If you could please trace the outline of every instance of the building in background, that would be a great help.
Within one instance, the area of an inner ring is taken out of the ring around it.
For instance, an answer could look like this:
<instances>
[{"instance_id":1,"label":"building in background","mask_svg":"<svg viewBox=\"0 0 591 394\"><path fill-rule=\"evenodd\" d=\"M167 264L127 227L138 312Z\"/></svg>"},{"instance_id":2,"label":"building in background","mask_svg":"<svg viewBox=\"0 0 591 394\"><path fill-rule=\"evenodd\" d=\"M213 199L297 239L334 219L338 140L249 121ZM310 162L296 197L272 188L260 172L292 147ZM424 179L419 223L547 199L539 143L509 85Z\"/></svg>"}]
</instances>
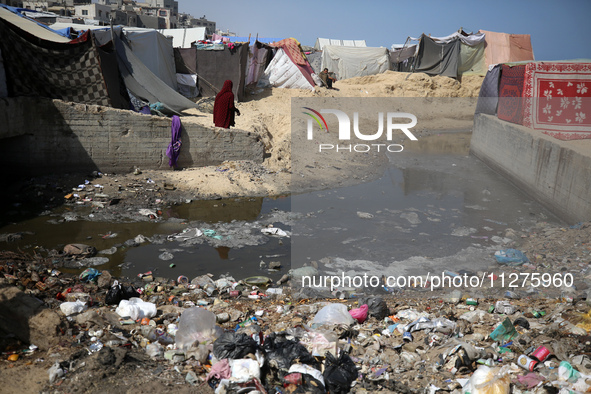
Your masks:
<instances>
[{"instance_id":1,"label":"building in background","mask_svg":"<svg viewBox=\"0 0 591 394\"><path fill-rule=\"evenodd\" d=\"M207 19L205 15L196 18L189 14L179 13L178 0L145 0L141 1L127 0L47 0L43 1L33 0L28 1L14 0L0 0L0 3L16 7L20 7L38 11L42 11L56 14L56 18L61 22L68 22L98 25L107 25L111 23L124 26L163 29L205 27L206 35L210 36L217 32L216 22ZM228 36L236 35L226 30L217 34ZM48 21L48 25L56 21L54 20Z\"/></svg>"}]
</instances>

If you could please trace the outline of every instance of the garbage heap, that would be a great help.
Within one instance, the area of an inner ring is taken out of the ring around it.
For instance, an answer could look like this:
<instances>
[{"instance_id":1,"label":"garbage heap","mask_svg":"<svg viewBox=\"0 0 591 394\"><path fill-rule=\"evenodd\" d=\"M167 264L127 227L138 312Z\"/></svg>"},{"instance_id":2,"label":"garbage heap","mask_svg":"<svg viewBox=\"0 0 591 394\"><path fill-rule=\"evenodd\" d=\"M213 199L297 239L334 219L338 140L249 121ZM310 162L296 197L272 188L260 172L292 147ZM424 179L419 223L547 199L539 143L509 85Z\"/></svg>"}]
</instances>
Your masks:
<instances>
[{"instance_id":1,"label":"garbage heap","mask_svg":"<svg viewBox=\"0 0 591 394\"><path fill-rule=\"evenodd\" d=\"M588 356L591 339L586 333L591 326L591 318L586 300L569 297L558 299L538 299L518 298L515 292L506 292L504 299L473 299L458 290L425 297L396 294L363 296L345 299L313 300L284 287L262 289L244 285L229 276L215 280L206 275L191 280L171 281L159 278L140 289L115 282L105 296L105 306L89 307L87 294L69 292L59 307L77 333L76 340L90 352L104 352L109 348L128 347L145 352L150 358L163 362L188 384L220 393L246 392L279 393L289 392L336 393L378 391L409 392L495 393L544 392L549 388L581 392L591 391L591 361ZM51 384L67 378L72 359L54 363L48 372Z\"/></svg>"},{"instance_id":2,"label":"garbage heap","mask_svg":"<svg viewBox=\"0 0 591 394\"><path fill-rule=\"evenodd\" d=\"M4 252L0 272L0 330L20 339L24 346L4 347L5 339L0 334L0 348L6 365L31 364L46 365L49 392L87 392L80 384L97 379L97 369L125 371L129 375L147 371L140 381L153 378L166 379L167 385L185 385L197 392L325 393L368 392L372 391L414 393L552 393L591 392L591 302L588 271L591 253L590 237L580 235L591 228L587 223L567 230L543 228L530 236L521 251L507 249L495 254L497 275L549 274L552 280L574 275L574 283L548 286L470 289L381 289L381 293L367 295L349 291L317 292L295 285L293 276L286 285L264 286L226 276L215 279L209 275L172 280L145 273L132 280L111 278L110 272L90 268L75 276L58 272L51 261L30 261L21 255Z\"/></svg>"}]
</instances>

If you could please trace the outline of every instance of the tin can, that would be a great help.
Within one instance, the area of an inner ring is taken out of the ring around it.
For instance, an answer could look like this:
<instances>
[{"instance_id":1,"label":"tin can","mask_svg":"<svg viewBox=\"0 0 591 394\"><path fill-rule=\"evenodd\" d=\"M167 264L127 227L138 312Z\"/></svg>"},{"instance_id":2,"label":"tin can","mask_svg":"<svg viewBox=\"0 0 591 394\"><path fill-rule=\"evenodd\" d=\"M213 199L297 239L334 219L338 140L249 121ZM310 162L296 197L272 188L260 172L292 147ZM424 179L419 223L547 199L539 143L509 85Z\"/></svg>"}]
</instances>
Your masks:
<instances>
[{"instance_id":1,"label":"tin can","mask_svg":"<svg viewBox=\"0 0 591 394\"><path fill-rule=\"evenodd\" d=\"M478 301L476 299L472 298L468 298L466 301L467 306L468 305L472 305L474 306L478 305Z\"/></svg>"},{"instance_id":2,"label":"tin can","mask_svg":"<svg viewBox=\"0 0 591 394\"><path fill-rule=\"evenodd\" d=\"M543 362L547 359L550 354L550 351L544 346L540 346L530 355L541 362Z\"/></svg>"},{"instance_id":3,"label":"tin can","mask_svg":"<svg viewBox=\"0 0 591 394\"><path fill-rule=\"evenodd\" d=\"M520 355L517 361L518 365L524 369L529 371L533 371L535 367L538 362L529 357L528 357L524 355Z\"/></svg>"},{"instance_id":4,"label":"tin can","mask_svg":"<svg viewBox=\"0 0 591 394\"><path fill-rule=\"evenodd\" d=\"M239 296L240 294L241 293L237 290L230 290L229 295L230 293L230 297L234 297L234 298Z\"/></svg>"},{"instance_id":5,"label":"tin can","mask_svg":"<svg viewBox=\"0 0 591 394\"><path fill-rule=\"evenodd\" d=\"M410 342L414 341L413 340L413 338L411 332L407 331L406 330L403 334L403 340Z\"/></svg>"}]
</instances>

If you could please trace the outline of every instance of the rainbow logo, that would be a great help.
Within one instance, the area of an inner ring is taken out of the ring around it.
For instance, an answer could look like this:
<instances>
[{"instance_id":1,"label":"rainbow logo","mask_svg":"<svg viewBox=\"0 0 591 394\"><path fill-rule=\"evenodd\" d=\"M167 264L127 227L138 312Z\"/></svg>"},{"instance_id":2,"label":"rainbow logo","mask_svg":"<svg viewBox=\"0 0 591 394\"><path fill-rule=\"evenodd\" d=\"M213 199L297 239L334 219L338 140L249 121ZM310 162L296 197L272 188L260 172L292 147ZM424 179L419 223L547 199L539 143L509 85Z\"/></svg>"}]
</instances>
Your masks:
<instances>
[{"instance_id":1,"label":"rainbow logo","mask_svg":"<svg viewBox=\"0 0 591 394\"><path fill-rule=\"evenodd\" d=\"M328 127L326 122L323 116L317 111L311 108L307 107L303 107L303 108L308 110L314 113L314 114L307 112L302 112L307 115L308 115L314 119L318 124L319 125L321 130L324 129L328 132Z\"/></svg>"}]
</instances>

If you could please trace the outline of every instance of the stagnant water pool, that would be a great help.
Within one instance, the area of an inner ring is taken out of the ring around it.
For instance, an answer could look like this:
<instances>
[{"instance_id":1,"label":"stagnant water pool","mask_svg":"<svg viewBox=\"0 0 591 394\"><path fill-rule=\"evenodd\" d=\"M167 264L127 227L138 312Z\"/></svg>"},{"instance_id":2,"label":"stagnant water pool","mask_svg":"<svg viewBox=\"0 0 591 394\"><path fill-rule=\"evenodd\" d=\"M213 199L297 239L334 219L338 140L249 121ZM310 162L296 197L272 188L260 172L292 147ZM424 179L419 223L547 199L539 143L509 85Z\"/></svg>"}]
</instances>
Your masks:
<instances>
[{"instance_id":1,"label":"stagnant water pool","mask_svg":"<svg viewBox=\"0 0 591 394\"><path fill-rule=\"evenodd\" d=\"M104 262L93 268L108 269L116 276L134 276L151 270L156 276L172 278L184 275L190 278L206 273L217 275L228 273L238 279L261 274L277 280L291 268L318 260L320 268L329 273L424 274L428 271L483 269L494 263L491 253L505 246L507 229L527 229L540 221L559 222L552 214L469 154L470 133L454 132L423 137L420 144L409 145L403 153L390 154L390 165L374 181L349 187L269 198L237 198L209 201L196 201L164 209L162 217L156 221L126 222L103 222L89 219L90 208L62 207L31 219L15 222L0 228L0 233L24 233L20 241L3 243L0 247L5 250L20 250L32 253L38 248L58 249L69 243L82 243L95 246ZM271 225L286 232L288 236L266 235L260 231ZM203 233L199 238L175 237L189 228L198 229ZM127 242L143 235L148 240L134 247ZM77 220L59 221L75 209ZM268 264L280 262L281 269L268 271ZM85 268L79 267L68 271L79 272Z\"/></svg>"}]
</instances>

